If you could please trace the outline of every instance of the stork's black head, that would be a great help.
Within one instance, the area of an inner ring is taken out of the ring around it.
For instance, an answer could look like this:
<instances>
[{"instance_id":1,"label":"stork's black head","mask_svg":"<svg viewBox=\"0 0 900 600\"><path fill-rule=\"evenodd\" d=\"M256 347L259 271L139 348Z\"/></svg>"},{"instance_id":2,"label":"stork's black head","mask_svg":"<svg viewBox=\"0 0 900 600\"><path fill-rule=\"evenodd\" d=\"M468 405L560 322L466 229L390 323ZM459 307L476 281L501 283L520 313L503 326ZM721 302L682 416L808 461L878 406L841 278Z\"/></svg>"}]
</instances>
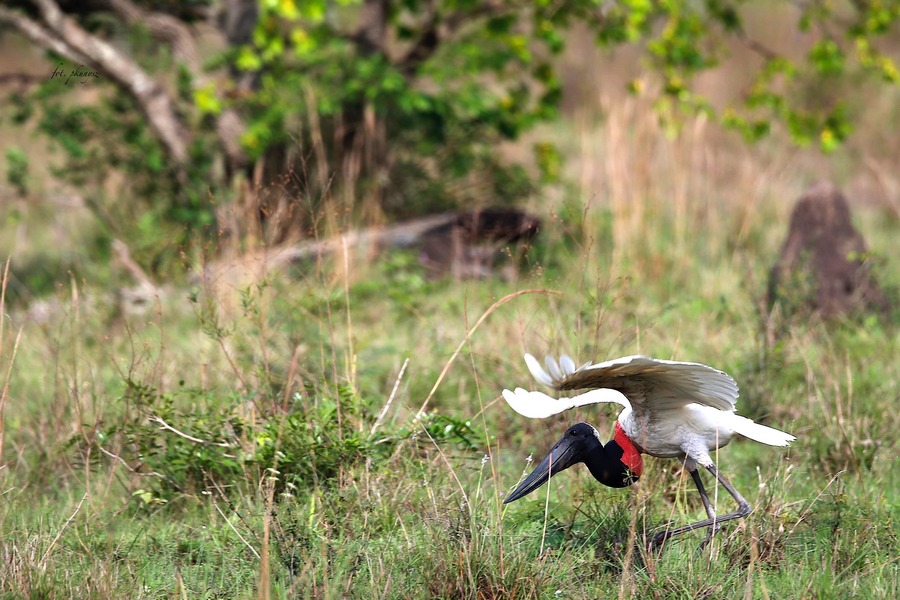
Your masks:
<instances>
[{"instance_id":1,"label":"stork's black head","mask_svg":"<svg viewBox=\"0 0 900 600\"><path fill-rule=\"evenodd\" d=\"M538 488L558 473L580 462L585 462L595 455L603 450L603 445L595 428L586 423L579 423L570 427L563 436L552 448L549 453L526 479L504 500L504 504L518 499L528 494Z\"/></svg>"},{"instance_id":2,"label":"stork's black head","mask_svg":"<svg viewBox=\"0 0 900 600\"><path fill-rule=\"evenodd\" d=\"M620 488L632 485L641 476L642 464L639 451L629 439L620 426L616 423L616 437L604 446L595 428L586 423L579 423L569 428L566 432L529 476L503 502L508 503L523 497L538 488L558 473L580 462L585 463L596 480L609 487Z\"/></svg>"}]
</instances>

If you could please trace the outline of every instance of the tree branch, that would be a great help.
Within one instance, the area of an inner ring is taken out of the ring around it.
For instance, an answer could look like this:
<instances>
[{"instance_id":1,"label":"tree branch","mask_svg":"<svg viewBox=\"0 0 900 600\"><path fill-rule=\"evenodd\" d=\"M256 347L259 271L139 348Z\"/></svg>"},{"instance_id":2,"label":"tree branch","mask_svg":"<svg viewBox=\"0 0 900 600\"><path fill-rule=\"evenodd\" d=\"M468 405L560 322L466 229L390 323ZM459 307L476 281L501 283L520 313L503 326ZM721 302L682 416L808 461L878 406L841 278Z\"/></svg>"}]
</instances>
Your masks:
<instances>
[{"instance_id":1,"label":"tree branch","mask_svg":"<svg viewBox=\"0 0 900 600\"><path fill-rule=\"evenodd\" d=\"M436 8L432 13L420 36L398 63L398 68L408 77L412 76L421 64L425 62L435 54L442 42L456 33L464 25L478 18L497 16L516 7L497 1L487 1L470 10L461 10L441 19Z\"/></svg>"},{"instance_id":2,"label":"tree branch","mask_svg":"<svg viewBox=\"0 0 900 600\"><path fill-rule=\"evenodd\" d=\"M188 70L196 79L202 75L202 65L193 36L188 26L177 18L165 13L147 11L130 0L107 0L109 5L122 21L131 26L139 24L145 26L153 37L158 40L166 43L172 48L174 57L184 63Z\"/></svg>"},{"instance_id":3,"label":"tree branch","mask_svg":"<svg viewBox=\"0 0 900 600\"><path fill-rule=\"evenodd\" d=\"M53 0L32 0L37 7L45 25L58 39L40 40L29 35L33 40L54 51L60 46L74 50L77 61L97 69L109 77L125 90L136 102L158 138L162 142L179 171L179 176L184 177L184 168L188 160L186 128L177 116L174 102L164 89L135 62L109 43L89 33L67 16ZM70 59L71 53L60 53Z\"/></svg>"},{"instance_id":4,"label":"tree branch","mask_svg":"<svg viewBox=\"0 0 900 600\"><path fill-rule=\"evenodd\" d=\"M360 28L354 36L359 46L366 54L385 53L385 44L388 16L390 9L390 0L365 0L361 8Z\"/></svg>"},{"instance_id":5,"label":"tree branch","mask_svg":"<svg viewBox=\"0 0 900 600\"><path fill-rule=\"evenodd\" d=\"M736 37L750 50L754 52L765 60L770 61L779 57L779 54L771 49L761 42L751 37L741 28L736 33Z\"/></svg>"},{"instance_id":6,"label":"tree branch","mask_svg":"<svg viewBox=\"0 0 900 600\"><path fill-rule=\"evenodd\" d=\"M41 24L16 11L0 6L0 22L4 22L14 27L36 44L61 56L74 63L85 63L89 62L86 56L80 53Z\"/></svg>"},{"instance_id":7,"label":"tree branch","mask_svg":"<svg viewBox=\"0 0 900 600\"><path fill-rule=\"evenodd\" d=\"M208 78L203 72L201 59L193 36L189 27L178 19L168 14L145 10L130 0L107 0L113 10L125 24L130 26L141 25L146 26L153 37L169 45L172 49L173 55L185 65L193 78L195 87L203 86ZM235 168L247 164L247 157L239 141L246 127L238 112L232 108L225 108L218 117L216 123L216 131L223 149L231 166Z\"/></svg>"},{"instance_id":8,"label":"tree branch","mask_svg":"<svg viewBox=\"0 0 900 600\"><path fill-rule=\"evenodd\" d=\"M435 53L441 42L441 37L439 33L439 28L440 22L437 13L433 13L426 27L415 43L399 62L399 68L402 73L408 77L412 76L421 64L422 64Z\"/></svg>"}]
</instances>

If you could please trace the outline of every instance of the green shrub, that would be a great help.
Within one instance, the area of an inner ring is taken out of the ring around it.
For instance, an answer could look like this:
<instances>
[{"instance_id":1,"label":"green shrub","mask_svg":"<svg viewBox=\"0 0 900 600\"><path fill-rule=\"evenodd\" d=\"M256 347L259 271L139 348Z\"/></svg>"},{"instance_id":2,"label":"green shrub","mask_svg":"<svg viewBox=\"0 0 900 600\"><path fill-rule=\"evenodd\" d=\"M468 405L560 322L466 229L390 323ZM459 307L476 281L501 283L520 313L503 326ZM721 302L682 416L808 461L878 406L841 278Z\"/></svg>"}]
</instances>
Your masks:
<instances>
[{"instance_id":1,"label":"green shrub","mask_svg":"<svg viewBox=\"0 0 900 600\"><path fill-rule=\"evenodd\" d=\"M106 449L117 448L116 453L145 478L133 496L146 504L162 505L180 495L195 496L211 490L237 486L255 487L262 477L271 477L276 485L276 492L291 495L298 489L327 487L338 481L343 473L368 460L376 461L389 457L402 442L416 439L422 430L435 442L447 442L466 450L475 451L475 433L468 422L432 412L404 426L372 435L374 416L350 386L339 386L336 394L315 390L295 394L286 409L259 414L260 401L235 394L225 401L214 392L184 386L172 393L162 393L150 386L129 380L120 402L125 408L121 415L101 425L95 441Z\"/></svg>"}]
</instances>

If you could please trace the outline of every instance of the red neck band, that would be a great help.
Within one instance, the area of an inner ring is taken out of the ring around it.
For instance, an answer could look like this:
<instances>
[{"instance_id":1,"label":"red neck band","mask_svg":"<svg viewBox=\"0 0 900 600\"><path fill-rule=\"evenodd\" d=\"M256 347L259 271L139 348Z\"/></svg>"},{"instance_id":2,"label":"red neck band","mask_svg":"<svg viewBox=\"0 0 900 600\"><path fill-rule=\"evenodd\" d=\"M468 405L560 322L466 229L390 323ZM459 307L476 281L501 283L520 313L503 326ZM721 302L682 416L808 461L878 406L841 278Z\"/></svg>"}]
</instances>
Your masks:
<instances>
[{"instance_id":1,"label":"red neck band","mask_svg":"<svg viewBox=\"0 0 900 600\"><path fill-rule=\"evenodd\" d=\"M640 477L643 469L643 463L641 454L637 448L624 431L618 420L615 424L614 440L619 446L623 450L623 454L620 460L636 477Z\"/></svg>"}]
</instances>

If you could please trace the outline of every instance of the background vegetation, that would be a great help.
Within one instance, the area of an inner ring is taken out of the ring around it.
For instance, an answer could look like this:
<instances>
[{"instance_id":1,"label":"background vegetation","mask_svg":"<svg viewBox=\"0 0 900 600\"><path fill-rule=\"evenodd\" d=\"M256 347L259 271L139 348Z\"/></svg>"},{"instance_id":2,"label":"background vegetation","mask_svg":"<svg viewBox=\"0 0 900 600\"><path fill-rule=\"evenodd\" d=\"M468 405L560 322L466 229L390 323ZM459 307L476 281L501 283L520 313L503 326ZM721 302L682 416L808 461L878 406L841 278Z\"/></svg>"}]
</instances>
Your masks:
<instances>
[{"instance_id":1,"label":"background vegetation","mask_svg":"<svg viewBox=\"0 0 900 600\"><path fill-rule=\"evenodd\" d=\"M11 74L12 93L6 101L11 123L34 130L55 152L52 175L76 187L103 226L94 242L102 249L114 238L131 240L133 258L150 273L170 277L182 271L185 258L197 263L211 244L226 242L245 249L259 243L280 243L347 226L347 219L375 224L450 208L512 203L561 176L561 155L545 137L522 142L523 135L559 116L566 76L562 54L597 56L597 51L639 50L642 70L628 70L627 82L597 81L604 89L627 86L634 95L650 98L674 134L684 115L703 114L755 141L779 131L801 146L814 145L829 153L847 139L870 93L900 82L891 35L900 10L894 1L781 3L705 0L701 2L474 0L238 0L175 2L164 0L113 0L83 3L66 0L11 0L0 7L0 23L52 57L42 67L59 77ZM29 154L15 144L6 152L11 186L27 193ZM496 152L499 144L517 141L528 151L531 169ZM702 78L711 71L738 73L711 95Z\"/></svg>"},{"instance_id":2,"label":"background vegetation","mask_svg":"<svg viewBox=\"0 0 900 600\"><path fill-rule=\"evenodd\" d=\"M214 209L212 235L170 211L183 189L143 188L174 185L154 166L159 147L136 117L134 137L117 146L118 124L99 122L91 142L110 154L85 156L85 169L109 166L117 149L132 157L109 168L110 182L47 178L46 147L14 128L4 132L7 171L0 250L13 261L4 272L0 327L0 591L11 597L522 597L898 597L900 542L897 440L900 369L898 314L852 316L824 323L813 315L788 316L765 307L766 278L785 234L792 201L819 177L834 179L847 191L878 277L898 307L897 90L850 77L805 84L809 98L841 98L855 127L840 146L795 148L790 130L771 121L770 134L754 147L719 126L734 80L751 81L738 46L719 70L695 83L712 108L674 119L652 94L624 95L613 82L660 83L634 60L635 46L590 56L597 64L581 68L590 46L573 39L558 61L562 112L490 151L534 184L556 169L539 193L516 199L545 220L541 235L517 280L429 281L411 251L389 251L376 258L338 254L257 277L240 276L280 250L246 229L227 236ZM738 440L722 451L717 463L757 509L749 518L728 528L701 557L694 554L702 533L671 544L661 556L643 554L639 541L664 523L702 517L704 510L677 462L650 459L640 484L627 490L604 489L579 468L533 498L502 507L502 498L570 423L582 418L611 433L615 412L595 407L540 422L521 419L502 403L501 388L530 384L521 353L537 354L566 352L584 361L635 353L710 363L731 373L741 385L740 413L799 436L787 451ZM164 285L146 313L123 312L114 291L132 283L122 266L110 266L111 238L122 233L143 268ZM346 180L336 162L327 164L342 190L335 200L353 205L315 223L313 234L386 221L380 201L366 200L364 176ZM103 120L135 113L102 92L88 110ZM750 8L742 15L782 42L780 27ZM205 270L203 258L224 255L247 270ZM477 180L464 179L445 186L471 191ZM534 148L556 157L538 168ZM75 101L59 95L59 110L69 113ZM227 204L211 186L215 210Z\"/></svg>"}]
</instances>

